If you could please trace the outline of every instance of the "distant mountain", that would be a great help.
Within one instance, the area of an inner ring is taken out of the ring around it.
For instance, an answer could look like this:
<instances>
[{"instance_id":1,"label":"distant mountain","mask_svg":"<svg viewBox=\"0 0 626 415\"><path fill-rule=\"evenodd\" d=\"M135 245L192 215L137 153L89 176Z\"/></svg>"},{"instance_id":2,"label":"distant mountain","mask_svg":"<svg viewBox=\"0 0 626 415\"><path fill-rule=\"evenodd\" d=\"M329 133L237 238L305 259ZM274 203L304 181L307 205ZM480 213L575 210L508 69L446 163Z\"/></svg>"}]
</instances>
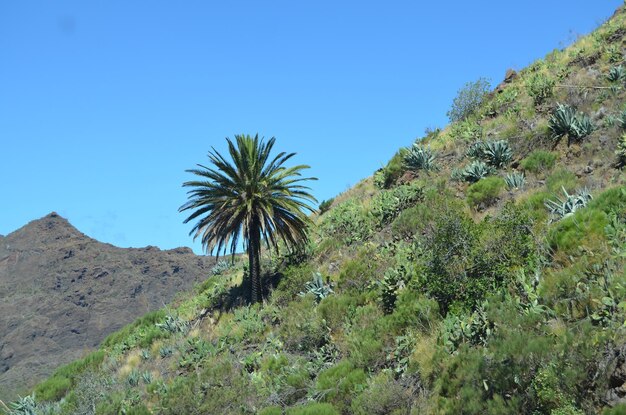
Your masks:
<instances>
[{"instance_id":1,"label":"distant mountain","mask_svg":"<svg viewBox=\"0 0 626 415\"><path fill-rule=\"evenodd\" d=\"M212 257L195 256L189 247L164 251L152 246L144 248L120 248L94 240L83 234L56 213L52 213L6 236L0 236L0 399L7 399L49 375L57 367L80 357L87 351L94 348L109 334L149 311L158 309L172 300L177 292L187 290L207 276L215 261Z\"/></svg>"}]
</instances>

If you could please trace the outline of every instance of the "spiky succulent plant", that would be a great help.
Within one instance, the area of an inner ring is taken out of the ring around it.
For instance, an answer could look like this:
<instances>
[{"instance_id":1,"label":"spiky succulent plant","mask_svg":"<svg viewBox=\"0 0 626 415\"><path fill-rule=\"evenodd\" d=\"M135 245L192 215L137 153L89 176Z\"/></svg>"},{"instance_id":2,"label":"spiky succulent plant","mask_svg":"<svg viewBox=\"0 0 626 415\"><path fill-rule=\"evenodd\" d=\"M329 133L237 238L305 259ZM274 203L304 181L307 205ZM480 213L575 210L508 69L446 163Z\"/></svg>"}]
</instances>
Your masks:
<instances>
[{"instance_id":1,"label":"spiky succulent plant","mask_svg":"<svg viewBox=\"0 0 626 415\"><path fill-rule=\"evenodd\" d=\"M579 141L593 132L595 128L590 119L587 115L576 111L576 109L566 104L558 104L549 120L549 127L554 138L559 138L567 135L570 141Z\"/></svg>"},{"instance_id":2,"label":"spiky succulent plant","mask_svg":"<svg viewBox=\"0 0 626 415\"><path fill-rule=\"evenodd\" d=\"M495 172L494 168L481 161L476 160L478 161L474 161L467 166L465 168L462 172L462 176L465 181L472 183L476 182L485 177Z\"/></svg>"},{"instance_id":3,"label":"spiky succulent plant","mask_svg":"<svg viewBox=\"0 0 626 415\"><path fill-rule=\"evenodd\" d=\"M300 296L304 296L308 294L313 294L318 302L325 298L334 292L329 284L324 283L321 273L317 272L313 274L313 280L306 283L305 286L305 291L299 293Z\"/></svg>"},{"instance_id":4,"label":"spiky succulent plant","mask_svg":"<svg viewBox=\"0 0 626 415\"><path fill-rule=\"evenodd\" d=\"M522 189L525 184L525 174L517 172L508 173L505 177L505 182L508 190L517 189Z\"/></svg>"},{"instance_id":5,"label":"spiky succulent plant","mask_svg":"<svg viewBox=\"0 0 626 415\"><path fill-rule=\"evenodd\" d=\"M615 66L610 69L608 74L607 75L607 79L611 82L621 82L626 81L626 72L625 68L621 65L617 65L619 66Z\"/></svg>"},{"instance_id":6,"label":"spiky succulent plant","mask_svg":"<svg viewBox=\"0 0 626 415\"><path fill-rule=\"evenodd\" d=\"M494 167L499 168L503 167L511 161L513 155L509 145L507 141L503 140L497 141L485 142L483 153L484 151L484 160L490 165Z\"/></svg>"},{"instance_id":7,"label":"spiky succulent plant","mask_svg":"<svg viewBox=\"0 0 626 415\"><path fill-rule=\"evenodd\" d=\"M562 219L571 215L579 209L584 208L592 198L591 194L586 188L578 190L575 194L569 194L564 187L562 189L564 196L563 198L557 196L556 200L550 200L546 201L545 205L553 216L558 220Z\"/></svg>"},{"instance_id":8,"label":"spiky succulent plant","mask_svg":"<svg viewBox=\"0 0 626 415\"><path fill-rule=\"evenodd\" d=\"M410 170L437 171L439 168L436 161L437 157L437 154L429 148L424 147L415 142L410 149L409 149L404 157L404 165Z\"/></svg>"}]
</instances>

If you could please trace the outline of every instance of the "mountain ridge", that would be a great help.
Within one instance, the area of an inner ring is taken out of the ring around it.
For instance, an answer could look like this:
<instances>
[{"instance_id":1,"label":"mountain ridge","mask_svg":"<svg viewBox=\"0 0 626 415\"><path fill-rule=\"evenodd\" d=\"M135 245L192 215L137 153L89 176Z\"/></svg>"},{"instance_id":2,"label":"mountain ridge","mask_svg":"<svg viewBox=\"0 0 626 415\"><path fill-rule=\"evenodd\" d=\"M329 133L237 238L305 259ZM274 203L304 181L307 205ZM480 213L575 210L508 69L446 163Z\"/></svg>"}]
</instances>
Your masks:
<instances>
[{"instance_id":1,"label":"mountain ridge","mask_svg":"<svg viewBox=\"0 0 626 415\"><path fill-rule=\"evenodd\" d=\"M38 380L50 374L53 368L82 356L86 350L92 350L109 334L145 313L159 308L173 299L176 294L189 289L207 275L215 262L213 258L196 256L187 246L164 251L152 246L141 248L120 248L96 240L79 231L65 218L52 212L42 218L34 220L0 239L0 377L0 399L31 386Z\"/></svg>"}]
</instances>

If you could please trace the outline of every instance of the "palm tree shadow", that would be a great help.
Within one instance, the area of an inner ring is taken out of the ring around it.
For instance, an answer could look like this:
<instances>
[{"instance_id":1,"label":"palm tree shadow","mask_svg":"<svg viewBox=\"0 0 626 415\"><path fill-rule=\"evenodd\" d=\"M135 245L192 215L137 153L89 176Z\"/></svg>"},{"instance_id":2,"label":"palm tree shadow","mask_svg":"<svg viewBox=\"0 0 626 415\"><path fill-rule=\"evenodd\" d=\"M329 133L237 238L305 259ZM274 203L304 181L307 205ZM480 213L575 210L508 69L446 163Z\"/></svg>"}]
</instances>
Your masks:
<instances>
[{"instance_id":1,"label":"palm tree shadow","mask_svg":"<svg viewBox=\"0 0 626 415\"><path fill-rule=\"evenodd\" d=\"M229 312L236 308L253 304L250 297L251 287L251 283L250 279L244 277L241 284L232 286L218 299L215 309L220 311L220 313ZM270 298L271 293L277 286L283 274L279 272L269 272L263 274L262 278L263 290L262 297L264 301Z\"/></svg>"}]
</instances>

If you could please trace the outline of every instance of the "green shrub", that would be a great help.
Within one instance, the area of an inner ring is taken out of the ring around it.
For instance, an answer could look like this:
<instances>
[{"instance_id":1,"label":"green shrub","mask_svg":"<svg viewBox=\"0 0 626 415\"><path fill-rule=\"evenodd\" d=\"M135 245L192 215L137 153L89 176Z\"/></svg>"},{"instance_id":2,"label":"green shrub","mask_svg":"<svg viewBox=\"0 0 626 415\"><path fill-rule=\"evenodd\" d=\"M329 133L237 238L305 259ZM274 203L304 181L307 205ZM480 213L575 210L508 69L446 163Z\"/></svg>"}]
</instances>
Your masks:
<instances>
[{"instance_id":1,"label":"green shrub","mask_svg":"<svg viewBox=\"0 0 626 415\"><path fill-rule=\"evenodd\" d=\"M356 297L346 294L341 294L328 297L321 301L318 306L318 311L320 315L324 320L329 328L333 331L337 331L343 328L343 326L347 319L351 316L358 305L360 305L360 299Z\"/></svg>"},{"instance_id":2,"label":"green shrub","mask_svg":"<svg viewBox=\"0 0 626 415\"><path fill-rule=\"evenodd\" d=\"M358 243L362 243L370 237L373 231L373 222L372 218L364 208L352 199L337 206L331 211L324 215L320 225L320 229L325 236L337 238L347 245Z\"/></svg>"},{"instance_id":3,"label":"green shrub","mask_svg":"<svg viewBox=\"0 0 626 415\"><path fill-rule=\"evenodd\" d=\"M268 407L261 410L258 414L259 415L282 415L283 413L282 408L277 406L271 406L273 407Z\"/></svg>"},{"instance_id":4,"label":"green shrub","mask_svg":"<svg viewBox=\"0 0 626 415\"><path fill-rule=\"evenodd\" d=\"M316 382L316 395L323 401L333 403L338 409L349 408L352 399L356 391L360 390L365 387L367 378L365 372L361 369L355 368L351 362L343 360L334 366L319 373Z\"/></svg>"},{"instance_id":5,"label":"green shrub","mask_svg":"<svg viewBox=\"0 0 626 415\"><path fill-rule=\"evenodd\" d=\"M497 217L489 219L478 225L465 215L448 213L438 218L434 231L426 240L424 248L425 260L420 286L437 302L443 315L450 309L464 309L471 308L482 301L489 292L506 282L512 277L513 271L522 268L533 268L536 254L534 240L528 229L532 222L526 214L512 204L507 204Z\"/></svg>"},{"instance_id":6,"label":"green shrub","mask_svg":"<svg viewBox=\"0 0 626 415\"><path fill-rule=\"evenodd\" d=\"M466 194L468 203L472 207L478 207L482 205L486 207L492 205L498 198L506 185L505 181L499 177L489 177L475 183L468 187Z\"/></svg>"},{"instance_id":7,"label":"green shrub","mask_svg":"<svg viewBox=\"0 0 626 415\"><path fill-rule=\"evenodd\" d=\"M370 208L372 214L380 226L390 223L401 211L407 208L419 200L422 196L422 189L415 183L403 185L388 190L384 190L377 194L372 200Z\"/></svg>"},{"instance_id":8,"label":"green shrub","mask_svg":"<svg viewBox=\"0 0 626 415\"><path fill-rule=\"evenodd\" d=\"M384 167L375 174L374 180L377 187L386 189L393 186L406 170L404 163L404 160L407 149L402 148L392 157L385 167Z\"/></svg>"},{"instance_id":9,"label":"green shrub","mask_svg":"<svg viewBox=\"0 0 626 415\"><path fill-rule=\"evenodd\" d=\"M447 114L447 115L452 123L464 120L468 117L476 112L487 96L491 88L490 82L485 78L479 78L477 81L466 83L457 93L457 95L454 99L451 107Z\"/></svg>"},{"instance_id":10,"label":"green shrub","mask_svg":"<svg viewBox=\"0 0 626 415\"><path fill-rule=\"evenodd\" d=\"M353 399L351 406L351 413L358 415L387 415L391 414L400 415L408 415L412 397L411 390L404 387L397 381L393 377L389 372L382 372L369 380L367 388L361 393Z\"/></svg>"},{"instance_id":11,"label":"green shrub","mask_svg":"<svg viewBox=\"0 0 626 415\"><path fill-rule=\"evenodd\" d=\"M286 349L295 352L309 352L318 349L326 343L328 331L324 322L317 311L316 304L316 300L311 296L306 296L288 304L282 311L279 329L279 336Z\"/></svg>"},{"instance_id":12,"label":"green shrub","mask_svg":"<svg viewBox=\"0 0 626 415\"><path fill-rule=\"evenodd\" d=\"M340 412L336 409L331 404L327 403L310 403L297 407L291 408L287 411L287 415L340 415Z\"/></svg>"},{"instance_id":13,"label":"green shrub","mask_svg":"<svg viewBox=\"0 0 626 415\"><path fill-rule=\"evenodd\" d=\"M558 222L550 231L548 238L549 243L552 248L567 253L573 253L579 246L595 246L598 240L605 240L605 228L609 222L607 214L597 209L588 208L580 210Z\"/></svg>"},{"instance_id":14,"label":"green shrub","mask_svg":"<svg viewBox=\"0 0 626 415\"><path fill-rule=\"evenodd\" d=\"M545 183L546 187L550 192L555 193L561 193L563 188L567 191L573 191L578 185L578 180L575 174L564 168L562 168L555 171L547 178Z\"/></svg>"},{"instance_id":15,"label":"green shrub","mask_svg":"<svg viewBox=\"0 0 626 415\"><path fill-rule=\"evenodd\" d=\"M601 415L626 415L626 403L620 403L622 404L618 404L612 408L608 408L603 411Z\"/></svg>"},{"instance_id":16,"label":"green shrub","mask_svg":"<svg viewBox=\"0 0 626 415\"><path fill-rule=\"evenodd\" d=\"M469 118L462 121L452 124L450 131L450 136L454 139L460 139L466 141L474 141L482 139L483 131L481 126L474 118Z\"/></svg>"},{"instance_id":17,"label":"green shrub","mask_svg":"<svg viewBox=\"0 0 626 415\"><path fill-rule=\"evenodd\" d=\"M102 346L107 348L127 342L133 343L131 344L127 344L128 347L135 347L136 345L137 339L133 337L134 334L139 333L141 329L145 330L154 328L156 323L161 322L166 316L166 310L157 310L146 314L142 317L118 331L111 334L103 341Z\"/></svg>"},{"instance_id":18,"label":"green shrub","mask_svg":"<svg viewBox=\"0 0 626 415\"><path fill-rule=\"evenodd\" d=\"M103 362L105 354L104 351L97 351L88 355L84 358L73 362L56 370L47 380L39 384L35 389L35 395L38 401L58 401L63 398L78 378L85 370L98 367Z\"/></svg>"},{"instance_id":19,"label":"green shrub","mask_svg":"<svg viewBox=\"0 0 626 415\"><path fill-rule=\"evenodd\" d=\"M546 151L542 150L536 150L531 153L525 158L520 163L523 170L536 174L544 172L550 170L554 167L557 156L556 153Z\"/></svg>"},{"instance_id":20,"label":"green shrub","mask_svg":"<svg viewBox=\"0 0 626 415\"><path fill-rule=\"evenodd\" d=\"M533 100L535 106L541 105L553 96L553 92L555 84L554 79L542 73L535 73L528 77L526 84L526 88L529 95Z\"/></svg>"}]
</instances>

